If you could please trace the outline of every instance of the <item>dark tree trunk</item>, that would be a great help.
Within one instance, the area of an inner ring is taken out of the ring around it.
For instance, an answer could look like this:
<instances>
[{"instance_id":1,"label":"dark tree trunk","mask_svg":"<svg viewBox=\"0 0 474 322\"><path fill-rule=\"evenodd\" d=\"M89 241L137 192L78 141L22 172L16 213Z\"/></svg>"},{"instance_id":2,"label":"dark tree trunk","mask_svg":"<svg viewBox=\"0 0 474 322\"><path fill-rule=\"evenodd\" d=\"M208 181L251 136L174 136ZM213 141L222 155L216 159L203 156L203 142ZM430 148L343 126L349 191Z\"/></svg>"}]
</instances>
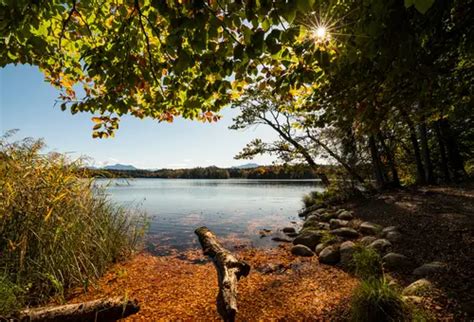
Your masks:
<instances>
[{"instance_id":1,"label":"dark tree trunk","mask_svg":"<svg viewBox=\"0 0 474 322\"><path fill-rule=\"evenodd\" d=\"M425 181L430 184L434 183L433 167L432 165L429 146L428 143L428 137L426 124L424 120L420 123L419 128L421 147L423 159L425 174Z\"/></svg>"},{"instance_id":2,"label":"dark tree trunk","mask_svg":"<svg viewBox=\"0 0 474 322\"><path fill-rule=\"evenodd\" d=\"M382 166L375 139L372 134L369 138L369 147L371 155L372 162L374 173L376 179L377 185L379 188L383 188L385 185L384 176Z\"/></svg>"},{"instance_id":3,"label":"dark tree trunk","mask_svg":"<svg viewBox=\"0 0 474 322\"><path fill-rule=\"evenodd\" d=\"M457 181L463 178L466 174L464 167L464 163L459 151L457 141L452 131L449 123L447 119L443 119L438 121L439 122L441 134L444 140L447 151L448 162L452 171L454 180Z\"/></svg>"},{"instance_id":4,"label":"dark tree trunk","mask_svg":"<svg viewBox=\"0 0 474 322\"><path fill-rule=\"evenodd\" d=\"M440 153L440 167L443 174L443 178L446 183L449 183L451 180L450 176L448 163L445 144L441 134L440 129L439 122L436 122L434 126L438 142Z\"/></svg>"},{"instance_id":5,"label":"dark tree trunk","mask_svg":"<svg viewBox=\"0 0 474 322\"><path fill-rule=\"evenodd\" d=\"M414 156L417 170L417 183L421 184L425 184L425 174L420 151L414 123L412 121L407 113L401 108L399 109L401 114L405 120L409 130L410 139L413 147Z\"/></svg>"},{"instance_id":6,"label":"dark tree trunk","mask_svg":"<svg viewBox=\"0 0 474 322\"><path fill-rule=\"evenodd\" d=\"M395 162L393 153L390 148L386 145L385 141L380 131L378 135L380 143L385 153L386 154L392 177L392 183L394 187L400 187L400 183L398 173Z\"/></svg>"}]
</instances>

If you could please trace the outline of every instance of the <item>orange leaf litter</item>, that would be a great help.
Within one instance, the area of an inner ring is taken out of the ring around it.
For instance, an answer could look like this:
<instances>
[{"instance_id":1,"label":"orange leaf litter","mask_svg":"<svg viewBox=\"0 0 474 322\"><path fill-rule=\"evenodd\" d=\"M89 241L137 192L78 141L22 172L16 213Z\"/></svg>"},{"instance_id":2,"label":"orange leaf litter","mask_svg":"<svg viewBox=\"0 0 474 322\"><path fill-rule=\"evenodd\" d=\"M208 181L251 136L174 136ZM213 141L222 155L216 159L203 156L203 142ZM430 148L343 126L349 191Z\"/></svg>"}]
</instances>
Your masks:
<instances>
[{"instance_id":1,"label":"orange leaf litter","mask_svg":"<svg viewBox=\"0 0 474 322\"><path fill-rule=\"evenodd\" d=\"M303 258L290 255L287 245L274 249L245 249L234 252L237 257L246 261L252 266L251 273L238 283L238 309L237 320L251 321L260 320L278 320L327 319L333 311L346 307L351 293L358 282L355 278L340 269L318 263L317 258ZM112 296L125 296L129 298L135 298L139 301L140 309L138 314L130 316L127 320L131 321L170 320L220 320L215 303L218 290L216 272L212 262L201 262L205 258L201 250L195 249L180 254L157 257L146 253L138 254L128 261L114 265L110 270L89 292L80 294L80 290L76 290L76 296L71 299L70 303L74 303ZM273 265L274 272L268 273L268 265Z\"/></svg>"}]
</instances>

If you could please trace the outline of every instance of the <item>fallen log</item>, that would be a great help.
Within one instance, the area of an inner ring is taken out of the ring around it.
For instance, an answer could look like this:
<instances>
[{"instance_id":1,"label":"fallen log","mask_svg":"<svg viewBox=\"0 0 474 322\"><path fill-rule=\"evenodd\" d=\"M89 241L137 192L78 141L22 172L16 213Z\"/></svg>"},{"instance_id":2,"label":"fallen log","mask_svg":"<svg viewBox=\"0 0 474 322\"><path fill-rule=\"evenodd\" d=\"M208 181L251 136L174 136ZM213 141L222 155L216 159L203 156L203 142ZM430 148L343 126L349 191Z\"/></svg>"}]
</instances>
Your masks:
<instances>
[{"instance_id":1,"label":"fallen log","mask_svg":"<svg viewBox=\"0 0 474 322\"><path fill-rule=\"evenodd\" d=\"M233 254L222 246L218 240L215 234L206 227L200 227L194 231L198 237L203 250L204 255L208 256L213 260L218 276L219 292L217 298L217 309L224 321L234 321L237 311L237 283L240 278L248 275L250 271L250 266L246 263L235 258Z\"/></svg>"},{"instance_id":2,"label":"fallen log","mask_svg":"<svg viewBox=\"0 0 474 322\"><path fill-rule=\"evenodd\" d=\"M13 317L13 320L26 321L45 321L49 322L70 321L116 321L136 313L140 310L137 300L127 300L121 297L116 297L114 298L102 299L75 304L71 304L59 306L35 308L23 310L19 313L17 317Z\"/></svg>"}]
</instances>

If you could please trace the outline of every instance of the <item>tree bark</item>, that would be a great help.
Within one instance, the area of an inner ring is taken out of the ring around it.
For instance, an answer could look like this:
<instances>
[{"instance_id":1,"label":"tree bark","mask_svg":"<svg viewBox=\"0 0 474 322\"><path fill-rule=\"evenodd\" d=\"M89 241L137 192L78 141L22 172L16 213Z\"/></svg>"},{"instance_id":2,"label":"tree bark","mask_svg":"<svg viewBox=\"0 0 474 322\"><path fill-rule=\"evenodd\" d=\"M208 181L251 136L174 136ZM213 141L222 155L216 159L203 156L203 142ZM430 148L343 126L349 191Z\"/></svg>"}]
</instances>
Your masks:
<instances>
[{"instance_id":1,"label":"tree bark","mask_svg":"<svg viewBox=\"0 0 474 322\"><path fill-rule=\"evenodd\" d=\"M422 154L423 158L425 174L425 178L426 182L431 184L434 183L433 169L428 142L427 133L427 129L425 121L424 120L420 123L419 127L421 147Z\"/></svg>"},{"instance_id":2,"label":"tree bark","mask_svg":"<svg viewBox=\"0 0 474 322\"><path fill-rule=\"evenodd\" d=\"M50 307L34 308L21 311L17 317L13 317L14 320L25 321L45 321L50 322L73 321L116 321L136 313L138 312L140 308L136 300L127 300L121 297L114 298L103 299L80 303Z\"/></svg>"},{"instance_id":3,"label":"tree bark","mask_svg":"<svg viewBox=\"0 0 474 322\"><path fill-rule=\"evenodd\" d=\"M388 162L392 176L392 184L396 187L400 187L400 182L397 169L396 168L395 160L394 159L394 155L391 149L388 147L382 134L379 131L378 136L379 140L382 147L387 157Z\"/></svg>"},{"instance_id":4,"label":"tree bark","mask_svg":"<svg viewBox=\"0 0 474 322\"><path fill-rule=\"evenodd\" d=\"M421 155L416 132L415 126L413 122L406 111L399 107L399 109L405 121L408 126L410 138L413 148L414 156L417 169L417 183L421 184L425 184L425 173L421 157Z\"/></svg>"},{"instance_id":5,"label":"tree bark","mask_svg":"<svg viewBox=\"0 0 474 322\"><path fill-rule=\"evenodd\" d=\"M223 247L218 240L215 234L206 227L200 227L194 231L199 239L201 245L203 249L203 253L212 259L218 275L219 292L217 298L217 309L224 321L234 321L237 311L237 283L240 278L248 275L250 271L250 266L246 263L235 258L233 254Z\"/></svg>"},{"instance_id":6,"label":"tree bark","mask_svg":"<svg viewBox=\"0 0 474 322\"><path fill-rule=\"evenodd\" d=\"M440 167L443 173L443 178L446 183L448 183L451 181L450 176L448 163L445 144L441 134L440 129L439 122L436 122L434 128L435 126L435 130L438 142L440 153Z\"/></svg>"},{"instance_id":7,"label":"tree bark","mask_svg":"<svg viewBox=\"0 0 474 322\"><path fill-rule=\"evenodd\" d=\"M375 140L375 139L372 134L369 138L369 146L372 162L372 163L377 184L378 188L383 188L385 185L384 177L381 163L378 151Z\"/></svg>"},{"instance_id":8,"label":"tree bark","mask_svg":"<svg viewBox=\"0 0 474 322\"><path fill-rule=\"evenodd\" d=\"M445 143L446 148L447 152L448 161L452 171L454 181L457 181L467 174L464 168L464 163L458 147L457 141L449 123L447 119L442 119L438 121L440 126L441 134Z\"/></svg>"}]
</instances>

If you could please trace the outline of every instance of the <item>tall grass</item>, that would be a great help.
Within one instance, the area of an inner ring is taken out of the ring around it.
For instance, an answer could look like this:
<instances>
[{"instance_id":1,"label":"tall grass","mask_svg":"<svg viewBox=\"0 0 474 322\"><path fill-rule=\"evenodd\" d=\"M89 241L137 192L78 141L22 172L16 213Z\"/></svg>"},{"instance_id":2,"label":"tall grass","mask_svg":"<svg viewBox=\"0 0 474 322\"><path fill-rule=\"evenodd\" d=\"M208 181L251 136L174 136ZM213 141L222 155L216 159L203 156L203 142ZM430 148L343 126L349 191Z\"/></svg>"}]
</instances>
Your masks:
<instances>
[{"instance_id":1,"label":"tall grass","mask_svg":"<svg viewBox=\"0 0 474 322\"><path fill-rule=\"evenodd\" d=\"M138 245L145 228L143 215L133 216L125 210L111 203L102 188L95 186L91 180L81 178L79 162L69 162L63 154L42 154L43 141L29 139L9 144L7 135L0 139L0 315L5 315L25 305L44 303L52 296L62 298L68 288L78 286L87 287L91 281L103 274L110 264L130 255Z\"/></svg>"}]
</instances>

